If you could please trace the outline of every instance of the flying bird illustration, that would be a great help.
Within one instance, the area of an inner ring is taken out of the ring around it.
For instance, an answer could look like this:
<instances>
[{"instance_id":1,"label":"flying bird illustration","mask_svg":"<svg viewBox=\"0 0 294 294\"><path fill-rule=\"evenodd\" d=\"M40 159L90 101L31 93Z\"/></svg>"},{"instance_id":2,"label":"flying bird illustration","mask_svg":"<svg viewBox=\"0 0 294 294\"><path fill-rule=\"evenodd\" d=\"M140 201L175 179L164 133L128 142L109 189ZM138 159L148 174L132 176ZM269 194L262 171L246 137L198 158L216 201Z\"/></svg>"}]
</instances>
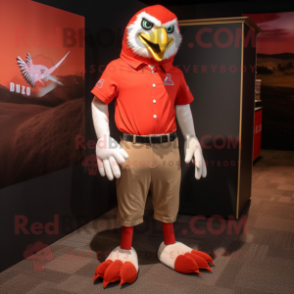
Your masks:
<instances>
[{"instance_id":1,"label":"flying bird illustration","mask_svg":"<svg viewBox=\"0 0 294 294\"><path fill-rule=\"evenodd\" d=\"M45 87L44 82L43 84L42 79L45 79L46 83L49 80L58 83L62 85L62 83L58 81L55 77L51 75L55 70L64 60L70 52L70 50L57 64L53 66L49 69L46 66L42 65L34 65L32 61L30 53L27 53L26 60L26 62L24 62L19 55L16 59L22 74L24 78L29 85L34 88L36 83L38 81Z\"/></svg>"}]
</instances>

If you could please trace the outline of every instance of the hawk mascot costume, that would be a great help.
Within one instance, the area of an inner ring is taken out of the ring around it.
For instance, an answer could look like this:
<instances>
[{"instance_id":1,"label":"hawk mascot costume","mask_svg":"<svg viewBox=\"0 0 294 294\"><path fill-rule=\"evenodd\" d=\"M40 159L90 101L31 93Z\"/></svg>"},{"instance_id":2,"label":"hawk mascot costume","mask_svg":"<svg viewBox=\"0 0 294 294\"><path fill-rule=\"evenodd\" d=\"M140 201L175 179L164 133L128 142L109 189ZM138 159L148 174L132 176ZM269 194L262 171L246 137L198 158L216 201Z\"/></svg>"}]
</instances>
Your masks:
<instances>
[{"instance_id":1,"label":"hawk mascot costume","mask_svg":"<svg viewBox=\"0 0 294 294\"><path fill-rule=\"evenodd\" d=\"M211 270L208 264L213 262L208 254L195 250L175 240L173 224L176 220L179 206L179 195L181 175L180 160L178 145L176 117L185 140L185 163L195 162L195 179L206 177L207 171L200 144L195 133L192 114L189 105L194 99L187 85L181 70L171 64L179 48L182 39L176 15L159 4L143 9L133 16L125 29L120 57L108 64L103 74L93 89L92 113L95 131L98 139L96 150L99 173L111 180L116 177L118 208L118 218L122 226L121 244L113 250L106 260L99 264L95 272L94 280L101 276L104 288L111 282L131 283L136 280L139 267L136 251L132 246L133 228L142 222L147 194L150 188L154 209L154 218L162 223L163 231L163 241L158 248L158 257L161 262L172 269L182 273L200 273L199 269ZM119 143L112 139L109 128L108 105L115 98L115 123L122 135Z\"/></svg>"}]
</instances>

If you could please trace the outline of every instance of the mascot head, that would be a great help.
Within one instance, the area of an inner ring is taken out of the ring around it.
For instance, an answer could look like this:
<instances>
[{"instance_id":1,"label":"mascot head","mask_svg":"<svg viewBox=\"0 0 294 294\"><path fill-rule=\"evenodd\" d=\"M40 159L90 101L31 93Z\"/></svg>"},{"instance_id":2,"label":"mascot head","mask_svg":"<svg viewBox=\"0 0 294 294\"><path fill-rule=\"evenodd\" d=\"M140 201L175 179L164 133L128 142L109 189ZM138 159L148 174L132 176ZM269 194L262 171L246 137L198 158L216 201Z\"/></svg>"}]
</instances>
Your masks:
<instances>
[{"instance_id":1,"label":"mascot head","mask_svg":"<svg viewBox=\"0 0 294 294\"><path fill-rule=\"evenodd\" d=\"M176 15L161 5L155 5L143 9L134 15L126 27L124 34L122 51L129 56L148 64L160 64L173 61L174 57L178 50L182 39Z\"/></svg>"}]
</instances>

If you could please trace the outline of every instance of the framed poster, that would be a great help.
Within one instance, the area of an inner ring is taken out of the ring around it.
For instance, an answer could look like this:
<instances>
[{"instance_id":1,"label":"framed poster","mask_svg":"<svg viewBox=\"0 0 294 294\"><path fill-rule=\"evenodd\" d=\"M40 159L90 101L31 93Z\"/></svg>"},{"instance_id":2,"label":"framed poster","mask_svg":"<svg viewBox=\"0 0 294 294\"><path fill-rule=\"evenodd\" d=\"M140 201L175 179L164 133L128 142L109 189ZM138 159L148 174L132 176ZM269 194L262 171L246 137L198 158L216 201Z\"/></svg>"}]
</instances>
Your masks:
<instances>
[{"instance_id":1,"label":"framed poster","mask_svg":"<svg viewBox=\"0 0 294 294\"><path fill-rule=\"evenodd\" d=\"M1 2L0 17L0 29L2 40L6 41L1 47L0 62L1 66L0 79L0 156L1 160L0 181L0 188L49 173L75 164L82 160L83 150L75 148L75 135L84 135L84 106L85 102L84 85L84 17L28 0L13 0L11 1Z\"/></svg>"}]
</instances>

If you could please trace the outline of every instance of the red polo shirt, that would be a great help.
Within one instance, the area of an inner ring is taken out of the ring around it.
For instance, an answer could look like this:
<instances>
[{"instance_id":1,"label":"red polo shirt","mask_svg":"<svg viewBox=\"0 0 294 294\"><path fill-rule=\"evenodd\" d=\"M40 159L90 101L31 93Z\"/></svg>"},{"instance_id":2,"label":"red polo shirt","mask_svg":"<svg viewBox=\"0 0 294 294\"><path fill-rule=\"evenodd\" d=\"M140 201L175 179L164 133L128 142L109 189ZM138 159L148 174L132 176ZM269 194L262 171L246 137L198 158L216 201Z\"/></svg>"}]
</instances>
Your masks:
<instances>
[{"instance_id":1,"label":"red polo shirt","mask_svg":"<svg viewBox=\"0 0 294 294\"><path fill-rule=\"evenodd\" d=\"M161 134L171 133L177 130L176 119L175 105L181 105L190 104L194 99L185 81L182 71L171 63L154 67L152 71L148 65L128 56L122 52L119 59L114 60L108 64L99 80L91 92L107 105L115 98L115 122L118 129L124 133L140 135Z\"/></svg>"}]
</instances>

